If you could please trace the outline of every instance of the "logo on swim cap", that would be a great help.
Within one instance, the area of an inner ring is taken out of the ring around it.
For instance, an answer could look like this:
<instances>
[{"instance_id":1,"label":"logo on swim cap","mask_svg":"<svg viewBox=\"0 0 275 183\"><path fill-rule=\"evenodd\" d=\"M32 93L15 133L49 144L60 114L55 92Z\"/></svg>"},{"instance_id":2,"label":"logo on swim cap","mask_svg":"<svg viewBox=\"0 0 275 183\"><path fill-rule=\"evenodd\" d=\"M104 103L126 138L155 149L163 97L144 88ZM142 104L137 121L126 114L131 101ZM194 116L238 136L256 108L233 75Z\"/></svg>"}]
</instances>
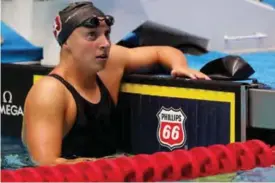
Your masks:
<instances>
[{"instance_id":1,"label":"logo on swim cap","mask_svg":"<svg viewBox=\"0 0 275 183\"><path fill-rule=\"evenodd\" d=\"M56 18L55 18L53 27L54 31L53 32L55 37L57 38L59 35L62 29L62 24L60 16L58 16L60 15L56 16Z\"/></svg>"}]
</instances>

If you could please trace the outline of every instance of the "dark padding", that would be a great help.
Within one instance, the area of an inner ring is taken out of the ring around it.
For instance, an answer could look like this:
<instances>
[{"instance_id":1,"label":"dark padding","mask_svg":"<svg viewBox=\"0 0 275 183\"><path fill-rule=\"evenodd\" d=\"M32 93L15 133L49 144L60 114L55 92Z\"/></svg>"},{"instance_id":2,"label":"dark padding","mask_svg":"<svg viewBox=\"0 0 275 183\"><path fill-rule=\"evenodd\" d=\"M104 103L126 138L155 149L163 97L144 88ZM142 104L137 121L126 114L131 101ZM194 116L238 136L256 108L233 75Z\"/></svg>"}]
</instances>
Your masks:
<instances>
[{"instance_id":1,"label":"dark padding","mask_svg":"<svg viewBox=\"0 0 275 183\"><path fill-rule=\"evenodd\" d=\"M201 68L200 71L204 73L210 77L215 80L244 80L249 79L250 76L255 73L254 69L242 58L239 56L230 55L211 61Z\"/></svg>"}]
</instances>

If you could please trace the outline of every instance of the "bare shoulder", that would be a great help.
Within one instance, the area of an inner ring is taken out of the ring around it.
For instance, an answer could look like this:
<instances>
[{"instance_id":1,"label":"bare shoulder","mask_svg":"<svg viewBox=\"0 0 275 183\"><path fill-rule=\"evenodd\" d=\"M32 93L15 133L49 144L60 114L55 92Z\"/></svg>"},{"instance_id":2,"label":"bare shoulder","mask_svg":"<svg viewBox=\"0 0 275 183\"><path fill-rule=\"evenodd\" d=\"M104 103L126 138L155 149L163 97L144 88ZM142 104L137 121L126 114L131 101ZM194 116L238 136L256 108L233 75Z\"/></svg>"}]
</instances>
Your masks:
<instances>
[{"instance_id":1,"label":"bare shoulder","mask_svg":"<svg viewBox=\"0 0 275 183\"><path fill-rule=\"evenodd\" d=\"M39 97L37 96L48 98L55 97L59 97L64 96L64 91L65 93L64 87L60 82L60 81L52 77L46 76L44 76L44 77L38 80L32 87L29 92L28 96Z\"/></svg>"},{"instance_id":2,"label":"bare shoulder","mask_svg":"<svg viewBox=\"0 0 275 183\"><path fill-rule=\"evenodd\" d=\"M65 100L65 93L64 86L56 79L48 76L44 76L44 77L38 80L32 87L29 92L25 101L25 109L32 108L42 107L53 106L57 105L60 106Z\"/></svg>"}]
</instances>

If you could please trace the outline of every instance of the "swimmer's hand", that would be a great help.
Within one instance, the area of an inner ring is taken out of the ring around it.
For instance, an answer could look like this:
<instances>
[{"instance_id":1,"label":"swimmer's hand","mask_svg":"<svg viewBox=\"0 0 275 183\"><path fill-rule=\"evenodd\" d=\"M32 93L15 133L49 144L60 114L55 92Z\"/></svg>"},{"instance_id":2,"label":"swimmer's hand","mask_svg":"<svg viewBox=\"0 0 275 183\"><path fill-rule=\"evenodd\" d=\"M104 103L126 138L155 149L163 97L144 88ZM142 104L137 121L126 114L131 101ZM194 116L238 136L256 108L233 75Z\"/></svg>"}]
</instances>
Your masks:
<instances>
[{"instance_id":1,"label":"swimmer's hand","mask_svg":"<svg viewBox=\"0 0 275 183\"><path fill-rule=\"evenodd\" d=\"M178 68L172 69L171 71L171 75L174 77L188 77L195 80L199 79L202 80L211 80L208 76L199 71L186 67L180 67Z\"/></svg>"}]
</instances>

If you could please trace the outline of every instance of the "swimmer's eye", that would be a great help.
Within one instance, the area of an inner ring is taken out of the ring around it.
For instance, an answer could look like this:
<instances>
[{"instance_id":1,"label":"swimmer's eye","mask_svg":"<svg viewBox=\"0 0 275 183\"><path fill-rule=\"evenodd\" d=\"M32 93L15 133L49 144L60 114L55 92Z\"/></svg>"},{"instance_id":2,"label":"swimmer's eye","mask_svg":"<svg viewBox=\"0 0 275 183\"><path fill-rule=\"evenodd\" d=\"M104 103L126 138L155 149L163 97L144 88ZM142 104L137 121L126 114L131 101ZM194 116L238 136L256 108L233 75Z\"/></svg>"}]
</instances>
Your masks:
<instances>
[{"instance_id":1,"label":"swimmer's eye","mask_svg":"<svg viewBox=\"0 0 275 183\"><path fill-rule=\"evenodd\" d=\"M89 32L87 36L89 40L92 40L96 38L97 34L96 32Z\"/></svg>"}]
</instances>

